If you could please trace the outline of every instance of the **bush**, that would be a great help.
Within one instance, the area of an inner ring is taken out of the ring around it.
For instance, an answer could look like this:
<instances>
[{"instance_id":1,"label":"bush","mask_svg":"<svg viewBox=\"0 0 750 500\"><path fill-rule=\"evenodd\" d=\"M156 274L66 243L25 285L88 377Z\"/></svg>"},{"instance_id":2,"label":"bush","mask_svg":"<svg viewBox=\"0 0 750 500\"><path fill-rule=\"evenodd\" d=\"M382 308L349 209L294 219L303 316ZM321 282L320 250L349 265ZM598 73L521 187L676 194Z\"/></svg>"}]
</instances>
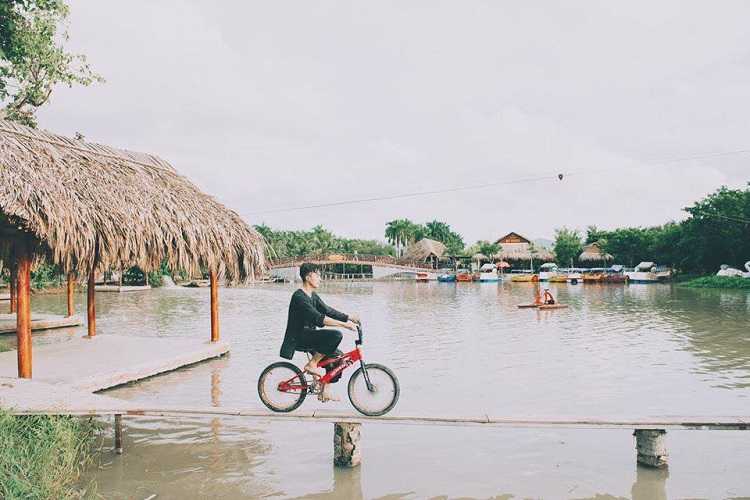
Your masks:
<instances>
[{"instance_id":1,"label":"bush","mask_svg":"<svg viewBox=\"0 0 750 500\"><path fill-rule=\"evenodd\" d=\"M708 288L731 289L745 289L750 290L750 279L739 277L731 277L711 275L712 276L706 276L688 281L680 285L683 286L693 288Z\"/></svg>"},{"instance_id":2,"label":"bush","mask_svg":"<svg viewBox=\"0 0 750 500\"><path fill-rule=\"evenodd\" d=\"M84 468L93 458L91 443L97 427L87 419L76 417L35 415L23 416L13 416L0 409L0 499L44 499L77 498L82 494L73 487Z\"/></svg>"}]
</instances>

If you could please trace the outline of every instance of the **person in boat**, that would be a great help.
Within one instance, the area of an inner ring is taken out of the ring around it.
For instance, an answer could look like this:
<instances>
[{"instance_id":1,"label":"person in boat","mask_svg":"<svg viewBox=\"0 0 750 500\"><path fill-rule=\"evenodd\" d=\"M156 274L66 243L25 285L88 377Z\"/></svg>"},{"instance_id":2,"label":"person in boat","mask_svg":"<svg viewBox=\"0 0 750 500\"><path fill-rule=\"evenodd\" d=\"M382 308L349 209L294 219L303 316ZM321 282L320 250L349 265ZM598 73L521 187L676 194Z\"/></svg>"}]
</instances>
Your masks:
<instances>
[{"instance_id":1,"label":"person in boat","mask_svg":"<svg viewBox=\"0 0 750 500\"><path fill-rule=\"evenodd\" d=\"M537 286L536 289L534 299L534 304L538 306L544 304L543 298L543 294L541 292L541 288Z\"/></svg>"},{"instance_id":2,"label":"person in boat","mask_svg":"<svg viewBox=\"0 0 750 500\"><path fill-rule=\"evenodd\" d=\"M556 303L555 299L554 298L550 292L549 289L545 289L543 297L543 304L546 305L552 305Z\"/></svg>"},{"instance_id":3,"label":"person in boat","mask_svg":"<svg viewBox=\"0 0 750 500\"><path fill-rule=\"evenodd\" d=\"M302 280L302 286L292 294L288 311L288 317L287 326L280 351L280 356L286 359L292 359L295 351L313 351L310 361L304 367L305 371L319 377L325 375L325 370L317 365L325 356L334 356L340 353L337 349L342 339L342 333L338 330L323 327L337 327L357 331L357 326L360 322L359 316L353 314L349 315L327 306L315 291L319 287L321 279L316 265L305 263L300 266L300 276ZM336 400L328 391L331 384L327 384L321 397L321 401Z\"/></svg>"}]
</instances>

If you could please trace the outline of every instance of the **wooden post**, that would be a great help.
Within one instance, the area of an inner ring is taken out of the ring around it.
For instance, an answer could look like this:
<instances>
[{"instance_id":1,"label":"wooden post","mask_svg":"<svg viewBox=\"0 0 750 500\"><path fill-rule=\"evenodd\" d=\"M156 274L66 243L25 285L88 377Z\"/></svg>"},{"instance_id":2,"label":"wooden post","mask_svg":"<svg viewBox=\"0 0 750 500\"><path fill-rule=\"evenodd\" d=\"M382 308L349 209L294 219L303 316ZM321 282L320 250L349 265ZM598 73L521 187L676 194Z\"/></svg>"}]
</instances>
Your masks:
<instances>
[{"instance_id":1,"label":"wooden post","mask_svg":"<svg viewBox=\"0 0 750 500\"><path fill-rule=\"evenodd\" d=\"M67 317L72 317L74 314L74 302L75 280L75 273L69 272L67 275Z\"/></svg>"},{"instance_id":2,"label":"wooden post","mask_svg":"<svg viewBox=\"0 0 750 500\"><path fill-rule=\"evenodd\" d=\"M638 429L634 431L634 436L636 437L637 463L650 467L659 468L667 467L667 458L668 456L665 444L665 439L666 431L662 429Z\"/></svg>"},{"instance_id":3,"label":"wooden post","mask_svg":"<svg viewBox=\"0 0 750 500\"><path fill-rule=\"evenodd\" d=\"M361 424L357 423L346 423L338 422L334 424L334 465L338 466L351 468L359 466L361 462L361 458L360 439L361 435L360 430Z\"/></svg>"},{"instance_id":4,"label":"wooden post","mask_svg":"<svg viewBox=\"0 0 750 500\"><path fill-rule=\"evenodd\" d=\"M211 342L218 342L220 337L219 332L218 300L218 283L216 271L211 270L210 273L210 297L211 319Z\"/></svg>"},{"instance_id":5,"label":"wooden post","mask_svg":"<svg viewBox=\"0 0 750 500\"><path fill-rule=\"evenodd\" d=\"M27 246L24 244L20 252L17 253L17 284L16 288L17 296L17 344L18 378L32 378L32 352L31 329L30 294L30 285L31 255Z\"/></svg>"},{"instance_id":6,"label":"wooden post","mask_svg":"<svg viewBox=\"0 0 750 500\"><path fill-rule=\"evenodd\" d=\"M10 295L9 306L9 311L11 314L16 313L17 309L17 279L18 275L16 263L12 263L10 269L10 282L9 291Z\"/></svg>"},{"instance_id":7,"label":"wooden post","mask_svg":"<svg viewBox=\"0 0 750 500\"><path fill-rule=\"evenodd\" d=\"M123 454L122 435L122 414L115 414L114 419L114 446L116 454Z\"/></svg>"},{"instance_id":8,"label":"wooden post","mask_svg":"<svg viewBox=\"0 0 750 500\"><path fill-rule=\"evenodd\" d=\"M98 262L98 241L95 249L95 253L91 268L88 276L87 295L87 312L88 338L93 338L96 334L96 315L95 292L95 274Z\"/></svg>"}]
</instances>

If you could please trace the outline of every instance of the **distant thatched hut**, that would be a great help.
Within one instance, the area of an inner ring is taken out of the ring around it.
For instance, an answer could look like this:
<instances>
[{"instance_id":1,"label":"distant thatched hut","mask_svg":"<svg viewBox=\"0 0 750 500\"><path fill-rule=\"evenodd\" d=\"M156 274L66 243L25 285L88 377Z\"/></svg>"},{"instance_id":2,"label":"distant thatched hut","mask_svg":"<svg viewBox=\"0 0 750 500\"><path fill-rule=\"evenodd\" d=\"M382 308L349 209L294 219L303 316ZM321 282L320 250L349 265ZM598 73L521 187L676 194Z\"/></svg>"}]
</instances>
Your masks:
<instances>
[{"instance_id":1,"label":"distant thatched hut","mask_svg":"<svg viewBox=\"0 0 750 500\"><path fill-rule=\"evenodd\" d=\"M72 272L88 277L89 336L95 335L94 278L97 269L137 266L146 271L158 269L162 262L174 269L197 273L204 269L210 271L212 286L212 340L218 340L218 314L216 308L217 276L223 274L229 281L239 281L256 276L265 269L265 241L237 215L200 190L165 161L152 155L121 150L56 135L0 120L0 258L12 271L18 299L19 375L30 377L29 273L32 259L46 257L69 273L69 304L72 304Z\"/></svg>"},{"instance_id":2,"label":"distant thatched hut","mask_svg":"<svg viewBox=\"0 0 750 500\"><path fill-rule=\"evenodd\" d=\"M435 240L424 238L410 245L404 257L405 260L428 263L432 264L433 268L437 267L440 260L445 254L446 250L446 246L442 243Z\"/></svg>"},{"instance_id":3,"label":"distant thatched hut","mask_svg":"<svg viewBox=\"0 0 750 500\"><path fill-rule=\"evenodd\" d=\"M605 263L612 260L613 256L605 252L601 247L599 243L595 242L584 247L583 251L580 255L578 259L581 262L598 262Z\"/></svg>"},{"instance_id":4,"label":"distant thatched hut","mask_svg":"<svg viewBox=\"0 0 750 500\"><path fill-rule=\"evenodd\" d=\"M551 262L555 260L554 254L546 248L535 246L533 242L515 232L511 232L497 240L495 244L500 245L501 249L499 253L495 255L495 258L514 264L524 263L533 261L538 263Z\"/></svg>"}]
</instances>

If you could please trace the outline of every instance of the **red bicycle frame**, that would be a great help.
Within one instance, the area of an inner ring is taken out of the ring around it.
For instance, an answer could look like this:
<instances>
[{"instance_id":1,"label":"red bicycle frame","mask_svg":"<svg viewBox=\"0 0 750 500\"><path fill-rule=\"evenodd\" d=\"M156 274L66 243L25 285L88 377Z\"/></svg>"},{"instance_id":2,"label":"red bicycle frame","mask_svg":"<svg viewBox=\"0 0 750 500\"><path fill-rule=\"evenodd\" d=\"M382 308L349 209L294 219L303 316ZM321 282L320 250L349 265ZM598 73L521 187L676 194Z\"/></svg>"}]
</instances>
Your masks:
<instances>
[{"instance_id":1,"label":"red bicycle frame","mask_svg":"<svg viewBox=\"0 0 750 500\"><path fill-rule=\"evenodd\" d=\"M356 346L354 350L337 357L326 357L317 365L324 368L334 363L339 365L327 372L324 376L319 379L319 383L323 385L330 383L330 381L350 366L359 361L362 367L365 381L367 386L370 391L374 390L367 373L360 348L363 341L363 335L361 327L358 326L358 338L355 342ZM279 383L278 390L282 392L291 392L300 391L306 389L308 385L303 375L296 375L290 379Z\"/></svg>"}]
</instances>

